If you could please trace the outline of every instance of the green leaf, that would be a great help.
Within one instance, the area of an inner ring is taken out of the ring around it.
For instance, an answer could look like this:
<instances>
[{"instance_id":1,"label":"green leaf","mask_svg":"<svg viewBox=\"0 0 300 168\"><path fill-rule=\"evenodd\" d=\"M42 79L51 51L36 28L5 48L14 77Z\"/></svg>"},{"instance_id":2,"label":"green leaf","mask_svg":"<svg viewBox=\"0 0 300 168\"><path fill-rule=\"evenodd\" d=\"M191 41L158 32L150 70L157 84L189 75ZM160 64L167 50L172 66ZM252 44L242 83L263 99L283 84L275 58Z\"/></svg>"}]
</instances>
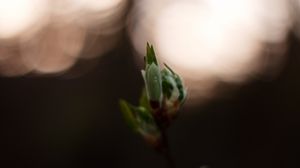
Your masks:
<instances>
[{"instance_id":1,"label":"green leaf","mask_svg":"<svg viewBox=\"0 0 300 168\"><path fill-rule=\"evenodd\" d=\"M151 112L147 110L143 107L139 107L136 109L136 113L138 125L138 131L143 135L148 135L157 136L160 132L154 119Z\"/></svg>"},{"instance_id":2,"label":"green leaf","mask_svg":"<svg viewBox=\"0 0 300 168\"><path fill-rule=\"evenodd\" d=\"M179 98L180 102L182 103L184 102L186 98L186 93L187 95L186 90L187 89L185 89L181 78L177 75L175 78L176 84L177 84L177 88L178 88L180 93Z\"/></svg>"},{"instance_id":3,"label":"green leaf","mask_svg":"<svg viewBox=\"0 0 300 168\"><path fill-rule=\"evenodd\" d=\"M178 75L165 63L164 62L165 67L174 75Z\"/></svg>"},{"instance_id":4,"label":"green leaf","mask_svg":"<svg viewBox=\"0 0 300 168\"><path fill-rule=\"evenodd\" d=\"M148 96L150 101L154 101L159 103L160 106L162 99L162 83L161 74L160 70L158 66L152 63L146 70L145 74L146 80L145 82L147 93Z\"/></svg>"},{"instance_id":5,"label":"green leaf","mask_svg":"<svg viewBox=\"0 0 300 168\"><path fill-rule=\"evenodd\" d=\"M154 63L154 64L158 65L158 62L156 58L155 52L153 46L148 43L147 44L146 51L147 49L146 58L146 66L151 64Z\"/></svg>"},{"instance_id":6,"label":"green leaf","mask_svg":"<svg viewBox=\"0 0 300 168\"><path fill-rule=\"evenodd\" d=\"M139 118L141 122L144 122L150 124L148 123L152 124L154 121L153 117L151 112L149 111L144 107L141 106L135 109L137 118Z\"/></svg>"},{"instance_id":7,"label":"green leaf","mask_svg":"<svg viewBox=\"0 0 300 168\"><path fill-rule=\"evenodd\" d=\"M179 96L179 100L182 104L185 101L186 97L186 89L184 87L182 80L179 75L174 72L167 64L164 64L168 71L172 73L173 75L173 77L176 83L176 85L178 89L180 94Z\"/></svg>"},{"instance_id":8,"label":"green leaf","mask_svg":"<svg viewBox=\"0 0 300 168\"><path fill-rule=\"evenodd\" d=\"M165 95L167 98L171 98L170 97L172 93L173 89L175 89L176 85L176 84L173 78L173 74L168 70L165 68L164 68L161 73L162 75L162 85L164 97Z\"/></svg>"},{"instance_id":9,"label":"green leaf","mask_svg":"<svg viewBox=\"0 0 300 168\"><path fill-rule=\"evenodd\" d=\"M120 108L123 114L123 116L128 125L132 130L136 131L138 128L138 124L135 117L132 107L132 105L131 105L127 102L125 100L121 99L119 102Z\"/></svg>"},{"instance_id":10,"label":"green leaf","mask_svg":"<svg viewBox=\"0 0 300 168\"><path fill-rule=\"evenodd\" d=\"M141 134L143 136L157 136L161 133L160 132L153 117L151 112L144 107L141 106L137 107L130 104L124 100L120 100L120 107L123 114L124 118L128 125L132 130L137 132Z\"/></svg>"},{"instance_id":11,"label":"green leaf","mask_svg":"<svg viewBox=\"0 0 300 168\"><path fill-rule=\"evenodd\" d=\"M149 111L151 111L152 110L150 106L146 91L145 87L144 89L143 87L142 92L140 96L139 102L140 106L144 107L145 108Z\"/></svg>"}]
</instances>

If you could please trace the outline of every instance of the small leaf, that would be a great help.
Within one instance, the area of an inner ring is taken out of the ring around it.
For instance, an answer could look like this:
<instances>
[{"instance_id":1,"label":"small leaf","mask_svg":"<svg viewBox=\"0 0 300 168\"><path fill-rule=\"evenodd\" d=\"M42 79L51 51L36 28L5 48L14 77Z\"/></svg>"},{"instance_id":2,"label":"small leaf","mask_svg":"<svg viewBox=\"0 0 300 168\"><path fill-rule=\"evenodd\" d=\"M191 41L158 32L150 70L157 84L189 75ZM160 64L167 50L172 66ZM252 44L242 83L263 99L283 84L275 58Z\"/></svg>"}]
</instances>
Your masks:
<instances>
[{"instance_id":1,"label":"small leaf","mask_svg":"<svg viewBox=\"0 0 300 168\"><path fill-rule=\"evenodd\" d=\"M177 75L175 79L175 80L177 84L177 88L178 88L180 93L179 98L180 102L183 103L184 102L186 98L186 93L187 95L186 90L187 89L185 89L182 81L180 77Z\"/></svg>"},{"instance_id":2,"label":"small leaf","mask_svg":"<svg viewBox=\"0 0 300 168\"><path fill-rule=\"evenodd\" d=\"M147 49L146 58L146 66L151 64L154 63L154 64L158 65L158 62L156 58L155 52L153 46L148 43L147 44L146 51Z\"/></svg>"},{"instance_id":3,"label":"small leaf","mask_svg":"<svg viewBox=\"0 0 300 168\"><path fill-rule=\"evenodd\" d=\"M136 120L135 116L133 112L132 105L131 105L124 100L121 99L119 102L120 108L123 114L123 116L128 125L132 130L136 131L138 127L138 124Z\"/></svg>"},{"instance_id":4,"label":"small leaf","mask_svg":"<svg viewBox=\"0 0 300 168\"><path fill-rule=\"evenodd\" d=\"M148 121L152 122L153 118L150 111L148 111L145 107L139 106L140 107L135 107L133 108L135 115L138 121L138 119L139 119L144 122L150 122Z\"/></svg>"},{"instance_id":5,"label":"small leaf","mask_svg":"<svg viewBox=\"0 0 300 168\"><path fill-rule=\"evenodd\" d=\"M170 98L172 94L172 91L175 89L176 85L173 78L171 77L173 76L170 71L169 71L165 69L163 69L161 75L162 73L162 85L164 97L165 95L168 98Z\"/></svg>"},{"instance_id":6,"label":"small leaf","mask_svg":"<svg viewBox=\"0 0 300 168\"><path fill-rule=\"evenodd\" d=\"M179 96L179 100L182 104L184 102L186 98L186 94L187 94L183 84L182 80L179 75L174 72L167 64L164 64L168 71L172 73L173 75L173 77L176 83L176 85L180 93Z\"/></svg>"},{"instance_id":7,"label":"small leaf","mask_svg":"<svg viewBox=\"0 0 300 168\"><path fill-rule=\"evenodd\" d=\"M146 91L145 87L144 89L143 87L142 91L139 101L140 106L141 106L145 108L149 111L151 111L152 110L149 103L148 97Z\"/></svg>"},{"instance_id":8,"label":"small leaf","mask_svg":"<svg viewBox=\"0 0 300 168\"><path fill-rule=\"evenodd\" d=\"M165 67L174 75L178 75L165 63L164 62Z\"/></svg>"},{"instance_id":9,"label":"small leaf","mask_svg":"<svg viewBox=\"0 0 300 168\"><path fill-rule=\"evenodd\" d=\"M136 121L138 126L137 130L141 135L145 137L146 136L158 137L160 134L160 132L154 119L151 112L144 107L140 106L141 107L134 107L134 110L133 108L136 117Z\"/></svg>"}]
</instances>

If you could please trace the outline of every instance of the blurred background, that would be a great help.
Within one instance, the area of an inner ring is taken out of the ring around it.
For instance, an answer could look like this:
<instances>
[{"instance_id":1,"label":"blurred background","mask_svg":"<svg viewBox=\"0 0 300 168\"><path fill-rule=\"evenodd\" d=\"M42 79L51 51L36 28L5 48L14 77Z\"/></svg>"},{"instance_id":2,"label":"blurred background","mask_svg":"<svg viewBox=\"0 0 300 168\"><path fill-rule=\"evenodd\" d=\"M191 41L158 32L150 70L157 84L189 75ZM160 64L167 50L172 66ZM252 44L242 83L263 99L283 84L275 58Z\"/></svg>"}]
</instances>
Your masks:
<instances>
[{"instance_id":1,"label":"blurred background","mask_svg":"<svg viewBox=\"0 0 300 168\"><path fill-rule=\"evenodd\" d=\"M299 167L300 145L300 105L300 75L300 0L159 0L0 0L0 84L1 156L0 167L34 168L47 167L104 167L161 168L165 166L163 158L144 143L141 137L132 133L125 124L118 107L118 99L123 98L136 104L143 85L140 70L143 66L146 42L153 43L161 64L165 62L182 76L188 89L188 98L178 117L169 130L171 151L177 167L188 168L266 168Z\"/></svg>"}]
</instances>

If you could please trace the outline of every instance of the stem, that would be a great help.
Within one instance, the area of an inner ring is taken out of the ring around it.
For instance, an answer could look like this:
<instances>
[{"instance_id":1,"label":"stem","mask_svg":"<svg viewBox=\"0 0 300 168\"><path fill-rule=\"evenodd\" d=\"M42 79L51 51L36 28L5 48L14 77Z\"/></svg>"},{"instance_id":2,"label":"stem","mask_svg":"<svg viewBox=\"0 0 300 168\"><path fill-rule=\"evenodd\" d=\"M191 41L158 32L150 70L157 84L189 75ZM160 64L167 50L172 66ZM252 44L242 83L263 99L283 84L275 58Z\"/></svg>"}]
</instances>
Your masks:
<instances>
[{"instance_id":1,"label":"stem","mask_svg":"<svg viewBox=\"0 0 300 168\"><path fill-rule=\"evenodd\" d=\"M160 108L156 110L155 114L155 120L159 129L161 133L160 143L158 146L157 151L161 153L164 157L166 162L166 168L175 168L175 164L173 159L170 153L170 149L169 147L167 133L167 129L169 125L170 120L166 114L166 110L164 108Z\"/></svg>"},{"instance_id":2,"label":"stem","mask_svg":"<svg viewBox=\"0 0 300 168\"><path fill-rule=\"evenodd\" d=\"M168 138L166 133L166 129L163 128L161 131L162 135L161 139L162 141L162 146L163 150L162 148L161 152L163 155L166 161L167 165L166 167L169 168L175 168L174 160L173 159L170 153L170 150L168 142Z\"/></svg>"}]
</instances>

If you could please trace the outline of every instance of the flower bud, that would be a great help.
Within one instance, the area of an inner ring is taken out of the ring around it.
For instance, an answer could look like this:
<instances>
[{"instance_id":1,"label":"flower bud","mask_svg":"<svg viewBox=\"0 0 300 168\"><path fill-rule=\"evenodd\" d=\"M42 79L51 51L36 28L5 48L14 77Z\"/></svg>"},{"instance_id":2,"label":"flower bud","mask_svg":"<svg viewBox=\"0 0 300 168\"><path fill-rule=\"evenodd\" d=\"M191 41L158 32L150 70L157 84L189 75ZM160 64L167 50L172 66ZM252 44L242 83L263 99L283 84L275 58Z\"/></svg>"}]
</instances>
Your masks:
<instances>
[{"instance_id":1,"label":"flower bud","mask_svg":"<svg viewBox=\"0 0 300 168\"><path fill-rule=\"evenodd\" d=\"M165 107L168 113L171 117L175 116L177 111L179 110L179 108L184 101L186 96L186 91L183 86L182 80L181 79L171 68L166 65L165 64L166 68L162 70L162 82L164 99Z\"/></svg>"},{"instance_id":2,"label":"flower bud","mask_svg":"<svg viewBox=\"0 0 300 168\"><path fill-rule=\"evenodd\" d=\"M146 71L144 73L145 86L148 97L148 98L150 101L150 105L153 106L158 106L153 108L158 108L161 106L162 98L162 83L160 70L158 66L152 63L151 65L147 67Z\"/></svg>"},{"instance_id":3,"label":"flower bud","mask_svg":"<svg viewBox=\"0 0 300 168\"><path fill-rule=\"evenodd\" d=\"M150 102L150 104L153 109L157 109L161 107L163 95L162 90L162 85L161 72L157 61L156 58L153 47L148 44L147 45L147 54L145 58L146 65L145 70L142 70L142 74L144 79L146 92L148 97L148 99Z\"/></svg>"}]
</instances>

